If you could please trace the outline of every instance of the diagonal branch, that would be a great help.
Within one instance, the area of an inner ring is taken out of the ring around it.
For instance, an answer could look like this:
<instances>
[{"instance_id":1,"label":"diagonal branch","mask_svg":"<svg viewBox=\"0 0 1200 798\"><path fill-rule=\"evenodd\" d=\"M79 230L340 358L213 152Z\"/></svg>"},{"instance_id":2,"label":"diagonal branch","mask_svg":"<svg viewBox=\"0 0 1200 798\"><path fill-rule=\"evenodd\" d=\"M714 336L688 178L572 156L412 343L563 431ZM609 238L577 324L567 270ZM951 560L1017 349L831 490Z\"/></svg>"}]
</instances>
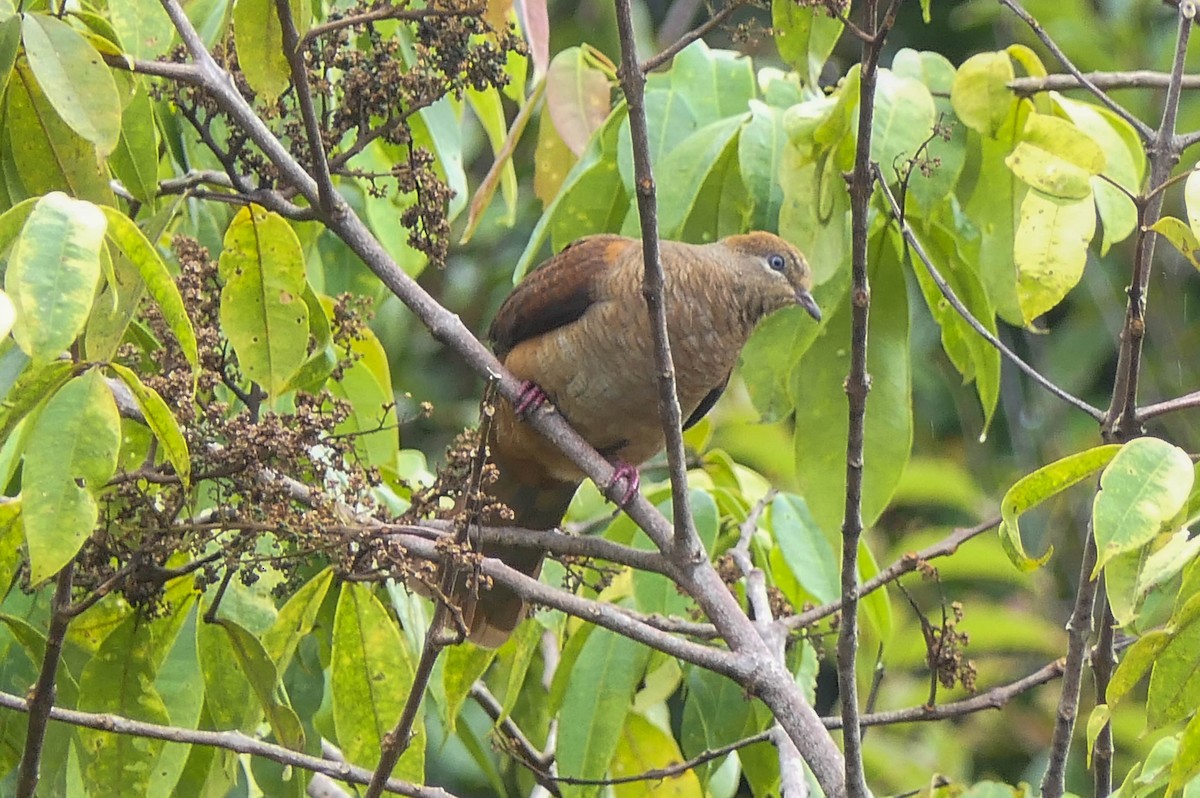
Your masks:
<instances>
[{"instance_id":1,"label":"diagonal branch","mask_svg":"<svg viewBox=\"0 0 1200 798\"><path fill-rule=\"evenodd\" d=\"M920 241L906 220L902 209L887 184L881 171L876 169L876 181L889 205L894 219L898 221L901 233L908 245L924 266L942 294L958 314L983 338L1021 371L1054 396L1084 412L1097 421L1104 420L1104 412L1059 387L1022 359L995 336L976 318L958 297L929 257Z\"/></svg>"}]
</instances>

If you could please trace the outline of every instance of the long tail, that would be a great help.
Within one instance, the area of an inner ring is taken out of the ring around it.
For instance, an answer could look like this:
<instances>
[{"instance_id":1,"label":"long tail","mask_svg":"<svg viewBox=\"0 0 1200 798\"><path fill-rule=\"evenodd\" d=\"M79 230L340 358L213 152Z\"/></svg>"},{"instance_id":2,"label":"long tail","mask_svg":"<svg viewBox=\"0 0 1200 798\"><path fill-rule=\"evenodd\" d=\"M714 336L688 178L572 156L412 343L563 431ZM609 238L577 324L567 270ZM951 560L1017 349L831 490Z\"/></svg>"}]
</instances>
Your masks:
<instances>
[{"instance_id":1,"label":"long tail","mask_svg":"<svg viewBox=\"0 0 1200 798\"><path fill-rule=\"evenodd\" d=\"M578 486L577 482L564 482L545 478L537 464L498 461L499 477L488 489L488 493L513 511L512 526L536 530L550 530L559 525ZM459 604L472 642L485 647L497 647L504 643L526 615L526 604L516 593L504 585L494 584L490 588L473 591L458 591ZM532 548L493 544L484 544L482 554L500 559L507 565L533 578L539 575L545 553Z\"/></svg>"}]
</instances>

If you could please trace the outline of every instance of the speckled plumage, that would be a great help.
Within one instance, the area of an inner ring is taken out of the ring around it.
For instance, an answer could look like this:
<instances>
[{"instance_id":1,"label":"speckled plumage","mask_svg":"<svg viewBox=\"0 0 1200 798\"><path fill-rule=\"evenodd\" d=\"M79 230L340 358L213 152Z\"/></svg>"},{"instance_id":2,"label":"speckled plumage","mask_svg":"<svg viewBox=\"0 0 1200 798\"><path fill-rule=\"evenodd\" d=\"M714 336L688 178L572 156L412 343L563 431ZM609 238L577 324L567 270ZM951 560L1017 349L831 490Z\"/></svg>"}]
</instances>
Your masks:
<instances>
[{"instance_id":1,"label":"speckled plumage","mask_svg":"<svg viewBox=\"0 0 1200 798\"><path fill-rule=\"evenodd\" d=\"M663 449L649 316L642 293L643 263L641 242L607 234L578 240L529 275L504 302L488 332L499 357L516 378L535 382L584 439L613 461L639 465ZM754 232L701 246L667 241L661 243L669 334L682 416L692 424L709 409L727 381L742 348L757 323L772 311L798 304L819 320L820 315L811 297L811 273L801 253L769 232ZM503 400L497 409L488 446L501 475L490 492L514 510L516 526L549 530L558 524L583 475L564 455L515 415L511 404ZM500 645L524 615L519 597L497 586L463 608L474 641L487 645ZM541 557L498 549L486 551L535 576Z\"/></svg>"}]
</instances>

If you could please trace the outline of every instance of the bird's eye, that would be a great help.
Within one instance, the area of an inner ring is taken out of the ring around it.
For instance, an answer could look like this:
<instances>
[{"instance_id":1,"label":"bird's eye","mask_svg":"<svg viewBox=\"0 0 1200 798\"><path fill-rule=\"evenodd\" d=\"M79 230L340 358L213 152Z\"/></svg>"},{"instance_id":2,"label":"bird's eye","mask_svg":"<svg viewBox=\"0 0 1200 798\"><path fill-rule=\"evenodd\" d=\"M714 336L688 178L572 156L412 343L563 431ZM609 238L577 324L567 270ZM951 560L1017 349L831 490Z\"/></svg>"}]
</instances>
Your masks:
<instances>
[{"instance_id":1,"label":"bird's eye","mask_svg":"<svg viewBox=\"0 0 1200 798\"><path fill-rule=\"evenodd\" d=\"M771 269L782 273L786 267L786 259L780 254L776 254L769 255L768 260L768 264Z\"/></svg>"}]
</instances>

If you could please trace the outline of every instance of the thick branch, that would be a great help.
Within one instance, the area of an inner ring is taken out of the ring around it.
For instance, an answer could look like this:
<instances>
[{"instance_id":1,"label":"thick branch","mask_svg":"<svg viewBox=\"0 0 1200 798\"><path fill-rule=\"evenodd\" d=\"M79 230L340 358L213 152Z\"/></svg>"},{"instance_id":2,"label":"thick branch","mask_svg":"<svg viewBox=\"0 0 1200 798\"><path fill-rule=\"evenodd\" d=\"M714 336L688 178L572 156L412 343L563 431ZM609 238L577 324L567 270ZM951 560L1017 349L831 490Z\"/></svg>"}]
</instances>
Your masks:
<instances>
[{"instance_id":1,"label":"thick branch","mask_svg":"<svg viewBox=\"0 0 1200 798\"><path fill-rule=\"evenodd\" d=\"M1082 74L1092 86L1103 91L1118 89L1164 89L1169 86L1172 74L1147 70L1134 70L1118 72L1091 72ZM1008 87L1017 94L1027 96L1043 92L1087 88L1076 76L1068 74L1053 74L1042 77L1028 77L1016 78L1008 83ZM1182 89L1191 90L1200 89L1200 75L1184 75L1180 84Z\"/></svg>"}]
</instances>

